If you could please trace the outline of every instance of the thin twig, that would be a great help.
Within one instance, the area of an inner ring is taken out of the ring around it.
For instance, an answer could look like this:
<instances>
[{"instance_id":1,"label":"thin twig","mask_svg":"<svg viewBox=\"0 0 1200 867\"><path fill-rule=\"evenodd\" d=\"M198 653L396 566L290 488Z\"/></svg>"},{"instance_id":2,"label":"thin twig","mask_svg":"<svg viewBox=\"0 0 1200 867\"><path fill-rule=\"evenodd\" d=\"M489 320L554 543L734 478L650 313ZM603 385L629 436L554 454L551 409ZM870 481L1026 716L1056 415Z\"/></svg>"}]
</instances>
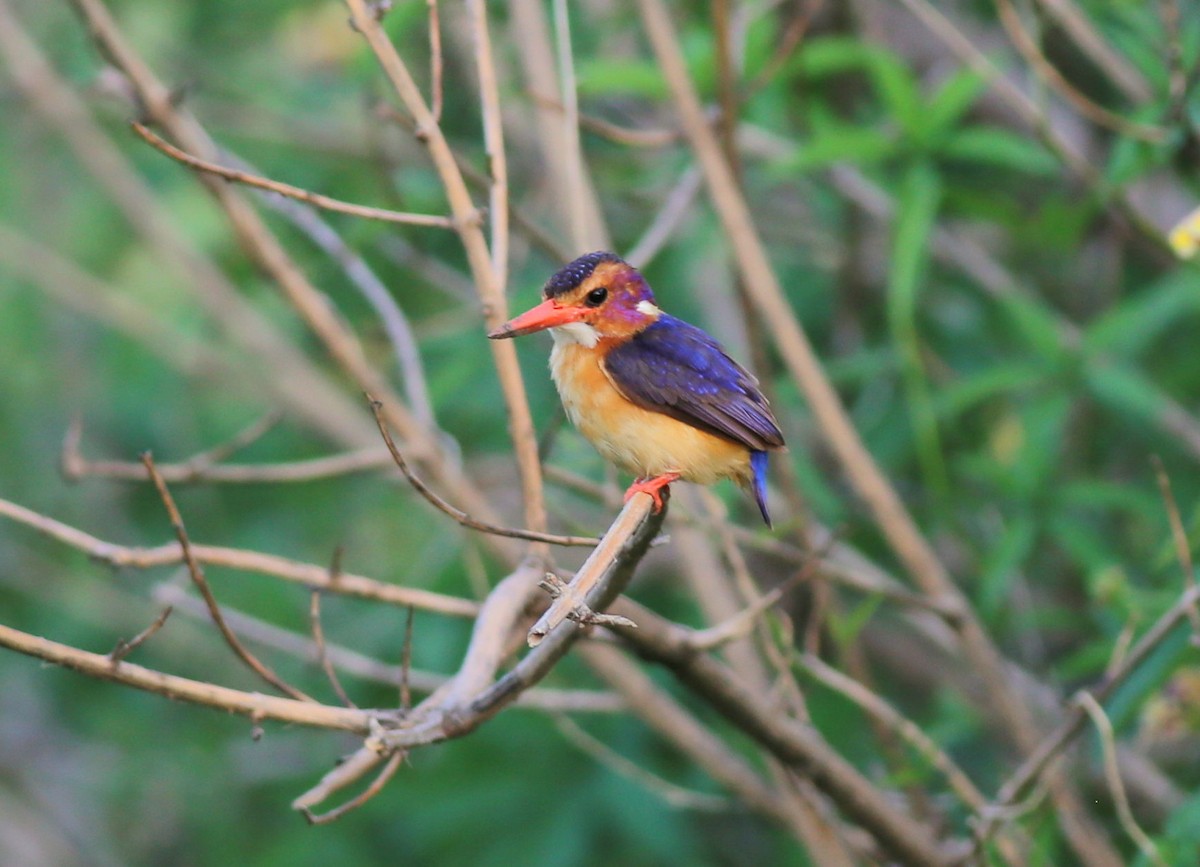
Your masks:
<instances>
[{"instance_id":1,"label":"thin twig","mask_svg":"<svg viewBox=\"0 0 1200 867\"><path fill-rule=\"evenodd\" d=\"M431 504L463 526L488 534L564 546L593 547L601 541L594 537L566 536L524 529L502 527L477 520L444 500L415 475L392 438L382 413L382 403L367 395L384 441L393 460L414 489Z\"/></svg>"},{"instance_id":2,"label":"thin twig","mask_svg":"<svg viewBox=\"0 0 1200 867\"><path fill-rule=\"evenodd\" d=\"M590 247L585 209L583 157L579 133L578 104L569 10L566 0L553 0L552 6L559 81L559 92L563 107L562 118L562 138L565 148L566 188L560 192L566 197L572 246L579 253Z\"/></svg>"},{"instance_id":3,"label":"thin twig","mask_svg":"<svg viewBox=\"0 0 1200 867\"><path fill-rule=\"evenodd\" d=\"M1157 847L1138 824L1132 813L1118 763L1114 731L1110 720L1095 697L1085 691L1077 695L1077 701L1092 720L1099 735L1103 754L1105 774L1109 789L1114 801L1120 823L1148 860L1159 867L1168 867Z\"/></svg>"},{"instance_id":4,"label":"thin twig","mask_svg":"<svg viewBox=\"0 0 1200 867\"><path fill-rule=\"evenodd\" d=\"M293 800L291 808L306 814L315 806L330 797L336 792L358 780L384 760L385 754L373 743L374 735L372 730L372 737L352 754L342 759L311 788Z\"/></svg>"},{"instance_id":5,"label":"thin twig","mask_svg":"<svg viewBox=\"0 0 1200 867\"><path fill-rule=\"evenodd\" d=\"M130 640L120 639L107 656L114 663L119 662L125 658L133 651L161 629L172 612L172 607L167 605L152 623Z\"/></svg>"},{"instance_id":6,"label":"thin twig","mask_svg":"<svg viewBox=\"0 0 1200 867\"><path fill-rule=\"evenodd\" d=\"M1167 133L1165 129L1128 120L1097 104L1076 88L1045 56L1035 40L1026 30L1011 0L995 0L1001 22L1016 49L1036 71L1044 79L1085 117L1099 125L1124 135L1150 142L1161 142Z\"/></svg>"},{"instance_id":7,"label":"thin twig","mask_svg":"<svg viewBox=\"0 0 1200 867\"><path fill-rule=\"evenodd\" d=\"M480 97L485 155L487 159L489 186L489 222L491 230L490 249L495 282L499 292L503 295L507 282L509 245L508 182L507 163L504 144L500 96L487 19L488 6L484 0L472 0L468 4L475 54Z\"/></svg>"},{"instance_id":8,"label":"thin twig","mask_svg":"<svg viewBox=\"0 0 1200 867\"><path fill-rule=\"evenodd\" d=\"M985 797L960 767L917 725L905 717L880 695L833 668L812 653L798 653L793 656L794 661L814 679L848 699L906 741L927 761L942 774L963 803L975 811L982 810L987 802Z\"/></svg>"},{"instance_id":9,"label":"thin twig","mask_svg":"<svg viewBox=\"0 0 1200 867\"><path fill-rule=\"evenodd\" d=\"M297 199L319 208L362 218L401 224L451 229L455 227L453 218L436 215L416 214L350 203L284 183L257 176L241 170L226 167L192 155L162 139L143 124L135 121L131 123L131 128L146 142L169 157L191 168L231 181Z\"/></svg>"},{"instance_id":10,"label":"thin twig","mask_svg":"<svg viewBox=\"0 0 1200 867\"><path fill-rule=\"evenodd\" d=\"M337 696L345 707L358 707L349 697L340 681L327 650L321 615L321 591L313 590L310 597L310 622L312 635L316 648L318 662ZM329 570L330 583L335 585L341 573L341 563L342 549L339 545L335 550Z\"/></svg>"},{"instance_id":11,"label":"thin twig","mask_svg":"<svg viewBox=\"0 0 1200 867\"><path fill-rule=\"evenodd\" d=\"M671 807L706 812L722 812L731 810L735 805L729 798L691 790L658 776L622 755L599 739L590 734L567 716L560 714L554 717L556 727L566 740L607 768L639 785L660 798Z\"/></svg>"},{"instance_id":12,"label":"thin twig","mask_svg":"<svg viewBox=\"0 0 1200 867\"><path fill-rule=\"evenodd\" d=\"M1096 67L1104 72L1118 87L1126 98L1136 104L1144 104L1153 98L1153 92L1144 75L1127 58L1112 47L1073 0L1037 0L1038 4L1045 8L1070 36L1084 53L1091 58Z\"/></svg>"},{"instance_id":13,"label":"thin twig","mask_svg":"<svg viewBox=\"0 0 1200 867\"><path fill-rule=\"evenodd\" d=\"M1166 508L1177 558L1184 574L1185 587L1190 589L1196 585L1193 559L1189 541L1172 488L1171 483L1161 459L1158 455L1152 455L1151 459L1162 498ZM1193 634L1192 638L1193 644L1200 644L1200 605L1188 608L1188 615L1191 622Z\"/></svg>"},{"instance_id":14,"label":"thin twig","mask_svg":"<svg viewBox=\"0 0 1200 867\"><path fill-rule=\"evenodd\" d=\"M310 825L323 825L332 823L351 811L360 807L380 792L396 773L406 755L402 750L393 753L374 780L359 794L345 803L324 813L318 814L313 812L306 807L299 808L301 813Z\"/></svg>"},{"instance_id":15,"label":"thin twig","mask_svg":"<svg viewBox=\"0 0 1200 867\"><path fill-rule=\"evenodd\" d=\"M408 712L412 705L412 698L410 684L415 609L410 605L406 612L404 635L401 658L399 684L399 699L400 709L404 712Z\"/></svg>"},{"instance_id":16,"label":"thin twig","mask_svg":"<svg viewBox=\"0 0 1200 867\"><path fill-rule=\"evenodd\" d=\"M1074 740L1082 729L1087 717L1081 706L1077 703L1070 706L1064 719L1039 744L1001 786L992 804L1001 808L1010 806L1025 795L1054 759L1060 755ZM1179 624L1189 618L1189 611L1200 602L1200 584L1193 584L1155 622L1124 657L1123 662L1088 693L1098 701L1105 701L1174 630ZM984 840L995 825L995 820L985 817L979 839Z\"/></svg>"},{"instance_id":17,"label":"thin twig","mask_svg":"<svg viewBox=\"0 0 1200 867\"><path fill-rule=\"evenodd\" d=\"M617 694L590 689L535 687L521 694L512 705L516 709L566 713L613 714L627 710L624 701ZM313 637L279 627L226 605L222 611L231 627L248 642L285 653L303 661L313 661L318 654ZM325 650L331 662L339 672L371 682L394 687L401 681L401 665L387 663L327 641ZM196 598L177 585L165 581L154 588L153 597L156 601L171 604L177 614L207 621L208 615L203 600ZM408 678L412 693L431 694L444 686L452 679L447 675L410 667Z\"/></svg>"},{"instance_id":18,"label":"thin twig","mask_svg":"<svg viewBox=\"0 0 1200 867\"><path fill-rule=\"evenodd\" d=\"M349 573L341 575L335 585L330 585L327 567L297 561L257 551L195 544L190 547L193 558L202 564L267 575L307 586L395 605L411 605L450 616L473 617L478 614L479 604L473 601L417 588L404 587ZM148 548L120 545L102 540L71 526L0 498L0 515L25 525L53 539L82 551L95 560L117 567L144 569L185 562L181 546L177 543Z\"/></svg>"},{"instance_id":19,"label":"thin twig","mask_svg":"<svg viewBox=\"0 0 1200 867\"><path fill-rule=\"evenodd\" d=\"M391 345L403 381L405 394L415 417L428 431L442 437L446 436L437 426L425 372L413 327L393 294L364 258L354 250L317 210L301 202L266 191L257 191L266 206L281 214L309 238L339 265L349 281L372 307L380 321Z\"/></svg>"},{"instance_id":20,"label":"thin twig","mask_svg":"<svg viewBox=\"0 0 1200 867\"><path fill-rule=\"evenodd\" d=\"M659 210L625 257L632 264L642 269L650 263L679 228L691 210L702 183L702 176L698 166L690 165L682 174L667 196Z\"/></svg>"},{"instance_id":21,"label":"thin twig","mask_svg":"<svg viewBox=\"0 0 1200 867\"><path fill-rule=\"evenodd\" d=\"M75 670L90 677L119 683L168 697L260 719L270 719L293 724L367 734L370 720L379 712L341 708L233 689L160 672L125 661L113 663L107 654L92 653L0 624L0 645L30 656Z\"/></svg>"},{"instance_id":22,"label":"thin twig","mask_svg":"<svg viewBox=\"0 0 1200 867\"><path fill-rule=\"evenodd\" d=\"M158 472L150 452L142 454L142 460L161 498L179 542L183 558L193 582L204 599L214 623L231 649L247 666L264 680L293 699L316 703L313 699L289 684L263 663L244 646L226 623L199 563L193 554L189 537L179 511L164 480Z\"/></svg>"},{"instance_id":23,"label":"thin twig","mask_svg":"<svg viewBox=\"0 0 1200 867\"><path fill-rule=\"evenodd\" d=\"M332 478L375 470L390 464L392 460L385 448L369 447L350 452L316 458L274 463L221 464L199 467L187 463L159 465L160 472L166 481L177 484L212 483L228 484L299 483ZM64 476L72 480L93 477L130 481L146 481L148 476L143 465L135 462L85 459L79 454L77 444L64 440L63 465Z\"/></svg>"},{"instance_id":24,"label":"thin twig","mask_svg":"<svg viewBox=\"0 0 1200 867\"><path fill-rule=\"evenodd\" d=\"M413 119L441 181L455 219L455 227L464 250L481 303L487 330L499 327L507 317L507 302L492 263L492 258L478 218L478 211L473 202L453 152L407 67L365 0L344 0L355 28L364 38L374 53L384 73ZM507 411L525 512L525 524L534 532L544 531L547 521L535 430L515 349L506 341L492 341L490 348ZM547 552L534 549L540 556Z\"/></svg>"},{"instance_id":25,"label":"thin twig","mask_svg":"<svg viewBox=\"0 0 1200 867\"><path fill-rule=\"evenodd\" d=\"M760 595L738 613L721 623L693 633L692 638L697 650L711 650L748 635L761 615L779 602L787 592L810 579L820 571L823 559L836 541L836 537L831 536L822 551L809 557L803 567L786 580L766 593Z\"/></svg>"},{"instance_id":26,"label":"thin twig","mask_svg":"<svg viewBox=\"0 0 1200 867\"><path fill-rule=\"evenodd\" d=\"M443 106L443 76L444 68L439 10L437 0L426 0L428 8L429 20L430 66L431 87L430 110L435 123L440 123Z\"/></svg>"}]
</instances>

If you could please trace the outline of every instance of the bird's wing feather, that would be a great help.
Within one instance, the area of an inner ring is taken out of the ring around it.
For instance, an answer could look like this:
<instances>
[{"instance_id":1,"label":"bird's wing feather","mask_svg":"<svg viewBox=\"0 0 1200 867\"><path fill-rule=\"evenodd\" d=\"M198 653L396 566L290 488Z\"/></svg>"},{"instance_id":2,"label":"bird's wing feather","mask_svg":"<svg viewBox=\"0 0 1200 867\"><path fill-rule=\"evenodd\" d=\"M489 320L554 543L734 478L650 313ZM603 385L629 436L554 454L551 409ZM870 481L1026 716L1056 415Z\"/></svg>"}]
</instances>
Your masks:
<instances>
[{"instance_id":1,"label":"bird's wing feather","mask_svg":"<svg viewBox=\"0 0 1200 867\"><path fill-rule=\"evenodd\" d=\"M754 377L724 353L719 344L701 329L664 314L655 323L626 342L613 347L604 357L604 367L611 381L627 399L644 408L664 413L679 420L744 445L753 450L767 450L784 446L782 434Z\"/></svg>"}]
</instances>

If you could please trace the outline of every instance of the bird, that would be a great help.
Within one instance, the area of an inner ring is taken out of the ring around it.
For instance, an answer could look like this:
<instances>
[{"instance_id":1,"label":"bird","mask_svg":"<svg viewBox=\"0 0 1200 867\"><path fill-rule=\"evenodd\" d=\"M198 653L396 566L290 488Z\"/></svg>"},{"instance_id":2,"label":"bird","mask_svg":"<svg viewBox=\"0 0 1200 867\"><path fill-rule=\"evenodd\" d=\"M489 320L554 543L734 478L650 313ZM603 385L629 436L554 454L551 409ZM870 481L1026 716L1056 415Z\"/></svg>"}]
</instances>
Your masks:
<instances>
[{"instance_id":1,"label":"bird","mask_svg":"<svg viewBox=\"0 0 1200 867\"><path fill-rule=\"evenodd\" d=\"M707 485L729 478L751 492L767 526L771 527L766 488L768 453L785 448L782 432L754 376L726 354L720 344L703 330L660 310L648 282L637 269L609 251L596 251L579 257L556 272L543 286L541 303L487 333L490 339L506 339L549 329L554 340L549 368L569 420L603 457L636 477L624 496L627 503L638 491L651 495L656 513L663 508L662 489L677 480Z\"/></svg>"}]
</instances>

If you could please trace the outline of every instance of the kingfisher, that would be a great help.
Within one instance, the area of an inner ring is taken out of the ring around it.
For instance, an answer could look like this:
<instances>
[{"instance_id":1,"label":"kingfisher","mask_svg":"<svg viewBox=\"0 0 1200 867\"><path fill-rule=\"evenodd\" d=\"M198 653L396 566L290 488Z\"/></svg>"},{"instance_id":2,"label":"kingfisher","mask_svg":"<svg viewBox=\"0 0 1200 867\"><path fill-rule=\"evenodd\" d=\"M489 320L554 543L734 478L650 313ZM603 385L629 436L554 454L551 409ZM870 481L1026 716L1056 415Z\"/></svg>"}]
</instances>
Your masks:
<instances>
[{"instance_id":1,"label":"kingfisher","mask_svg":"<svg viewBox=\"0 0 1200 867\"><path fill-rule=\"evenodd\" d=\"M766 493L767 453L785 447L781 430L754 376L727 355L718 342L702 329L660 311L648 283L639 271L611 252L598 251L583 255L560 269L544 284L542 302L487 334L490 339L504 339L549 329L554 341L550 359L551 373L570 421L606 459L637 477L624 496L627 502L637 491L650 494L657 512L662 508L661 490L677 479L707 485L728 477L751 491L766 524L771 526Z\"/></svg>"}]
</instances>

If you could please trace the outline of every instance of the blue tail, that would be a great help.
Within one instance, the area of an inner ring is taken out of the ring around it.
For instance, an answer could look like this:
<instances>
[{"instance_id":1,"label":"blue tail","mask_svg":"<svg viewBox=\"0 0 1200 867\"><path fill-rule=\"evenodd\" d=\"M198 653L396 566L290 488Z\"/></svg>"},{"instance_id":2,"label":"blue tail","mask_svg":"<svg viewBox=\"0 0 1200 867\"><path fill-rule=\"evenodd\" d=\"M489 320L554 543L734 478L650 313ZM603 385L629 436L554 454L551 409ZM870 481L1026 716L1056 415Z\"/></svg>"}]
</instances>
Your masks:
<instances>
[{"instance_id":1,"label":"blue tail","mask_svg":"<svg viewBox=\"0 0 1200 867\"><path fill-rule=\"evenodd\" d=\"M773 526L769 513L767 503L767 491L766 487L768 460L768 452L751 450L750 455L750 461L752 473L752 479L751 484L755 500L766 523L769 528Z\"/></svg>"}]
</instances>

